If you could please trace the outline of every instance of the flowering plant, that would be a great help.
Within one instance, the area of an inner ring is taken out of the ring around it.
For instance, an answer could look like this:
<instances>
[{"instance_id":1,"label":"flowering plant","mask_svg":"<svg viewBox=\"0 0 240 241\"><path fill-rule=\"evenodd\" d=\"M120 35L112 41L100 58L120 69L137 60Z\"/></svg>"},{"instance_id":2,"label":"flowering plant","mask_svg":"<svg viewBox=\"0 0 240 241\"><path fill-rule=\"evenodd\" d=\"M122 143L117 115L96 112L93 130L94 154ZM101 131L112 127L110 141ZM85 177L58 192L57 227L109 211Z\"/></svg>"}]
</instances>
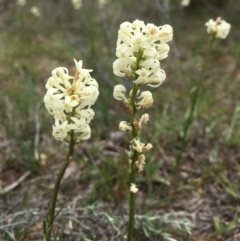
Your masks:
<instances>
[{"instance_id":1,"label":"flowering plant","mask_svg":"<svg viewBox=\"0 0 240 241\"><path fill-rule=\"evenodd\" d=\"M95 102L99 94L97 81L91 77L90 72L93 70L83 69L82 66L82 61L78 61L74 60L76 65L76 72L74 77L69 75L67 68L59 67L52 71L52 75L48 80L46 85L47 91L44 100L45 105L49 113L54 116L55 121L55 125L53 125L53 135L57 140L64 141L69 145L69 149L66 160L63 164L56 181L52 198L52 201L43 223L45 241L50 241L54 220L56 218L55 209L59 187L63 176L71 160L74 150L74 144L91 137L91 130L89 124L94 116L94 111L90 108Z\"/></svg>"},{"instance_id":2,"label":"flowering plant","mask_svg":"<svg viewBox=\"0 0 240 241\"><path fill-rule=\"evenodd\" d=\"M118 36L116 52L117 59L113 62L113 70L114 74L120 77L128 76L132 81L133 86L128 96L125 94L127 91L124 85L119 85L115 86L113 93L114 98L123 102L130 113L130 122L125 121L121 121L119 127L120 130L128 132L133 138L130 142L129 151L126 151L128 155L130 167L129 166L130 176L130 208L128 232L128 241L132 240L133 233L135 206L135 194L138 190L138 189L135 183L136 179L136 173L143 171L145 163L145 157L144 153L152 148L152 144L141 142L140 135L142 128L142 123L147 124L149 118L149 114L143 114L138 121L136 115L140 111L152 106L153 102L152 92L148 91L141 91L142 87L147 86L155 88L162 84L166 77L164 70L160 66L160 61L168 56L170 48L167 42L171 41L173 37L173 30L170 25L166 25L158 27L153 24L146 24L142 21L136 19L133 23L127 22L122 23L118 32Z\"/></svg>"},{"instance_id":3,"label":"flowering plant","mask_svg":"<svg viewBox=\"0 0 240 241\"><path fill-rule=\"evenodd\" d=\"M207 26L207 31L209 34L213 34L215 38L225 39L229 33L231 28L231 25L224 20L221 19L221 17L218 17L215 21L212 19L205 23L206 28Z\"/></svg>"},{"instance_id":4,"label":"flowering plant","mask_svg":"<svg viewBox=\"0 0 240 241\"><path fill-rule=\"evenodd\" d=\"M211 34L208 48L207 53L205 56L201 72L199 76L199 78L192 94L192 97L190 101L190 107L188 112L187 113L186 118L183 129L181 141L181 145L180 150L176 158L175 163L175 170L177 171L179 167L181 160L182 153L188 142L188 132L194 120L193 116L201 94L202 91L203 93L203 88L204 76L208 63L210 55L212 50L213 44L216 38L225 39L229 33L230 31L231 25L225 21L218 17L215 21L211 19L207 22L206 21L205 26L207 26L207 31L210 35Z\"/></svg>"}]
</instances>

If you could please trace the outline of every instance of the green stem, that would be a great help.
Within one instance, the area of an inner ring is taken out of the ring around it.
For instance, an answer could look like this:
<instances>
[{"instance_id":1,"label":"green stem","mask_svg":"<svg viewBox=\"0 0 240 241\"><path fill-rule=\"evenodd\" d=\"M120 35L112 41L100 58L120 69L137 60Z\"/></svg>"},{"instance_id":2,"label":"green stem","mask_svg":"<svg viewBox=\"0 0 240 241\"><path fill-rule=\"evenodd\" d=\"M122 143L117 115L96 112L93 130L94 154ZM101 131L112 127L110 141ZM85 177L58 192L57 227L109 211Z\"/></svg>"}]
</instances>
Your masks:
<instances>
[{"instance_id":1,"label":"green stem","mask_svg":"<svg viewBox=\"0 0 240 241\"><path fill-rule=\"evenodd\" d=\"M193 93L193 98L192 96L190 111L188 116L185 122L183 133L183 136L181 140L181 145L180 150L176 158L175 163L175 171L177 171L181 162L182 154L183 150L184 150L188 143L187 135L188 137L188 132L193 122L193 115L197 105L198 100L203 88L203 84L204 76L208 63L212 47L213 43L215 39L213 35L210 40L206 57L205 57L203 65L198 82L197 83L196 89Z\"/></svg>"},{"instance_id":2,"label":"green stem","mask_svg":"<svg viewBox=\"0 0 240 241\"><path fill-rule=\"evenodd\" d=\"M136 104L137 93L139 89L138 85L134 84L133 86L130 103L132 110L130 120L132 128L132 134L133 138L139 139L140 135L140 131L138 129L135 124L137 110L136 109L135 102ZM130 192L129 209L130 209L129 214L128 234L127 241L132 241L134 224L135 208L135 200L136 194L132 192ZM134 150L131 162L130 184L133 183L135 184L136 174L135 163L138 159L139 157L139 153L135 150ZM139 63L142 58L142 56L143 52L139 52L137 57L136 66L137 64L137 69L139 69ZM135 74L135 79L137 79L139 75Z\"/></svg>"},{"instance_id":3,"label":"green stem","mask_svg":"<svg viewBox=\"0 0 240 241\"><path fill-rule=\"evenodd\" d=\"M131 241L132 240L134 224L135 208L135 200L136 194L132 192L130 192L130 196L129 207L130 210L129 215L128 234L128 238L127 241ZM131 167L130 180L130 184L133 183L135 183L136 175L135 162L138 160L139 154L136 150L134 150L132 158ZM131 118L131 122L133 129L132 133L134 138L138 138L139 136L139 132L134 125L135 116L136 112L134 110Z\"/></svg>"},{"instance_id":4,"label":"green stem","mask_svg":"<svg viewBox=\"0 0 240 241\"><path fill-rule=\"evenodd\" d=\"M132 192L130 192L130 197L129 206L130 210L129 215L128 234L128 236L127 241L131 241L132 240L134 224L135 208L135 200L136 194ZM135 162L138 158L138 154L135 150L132 158L131 169L130 179L130 183L135 183L136 175L136 169L134 168L134 164Z\"/></svg>"},{"instance_id":5,"label":"green stem","mask_svg":"<svg viewBox=\"0 0 240 241\"><path fill-rule=\"evenodd\" d=\"M58 176L56 180L50 208L47 214L46 213L47 228L45 236L45 241L50 241L51 239L51 234L53 226L54 221L56 217L55 213L55 209L57 200L57 197L61 181L66 170L71 160L74 150L74 131L72 130L71 129L70 134L69 151L68 151L65 162L63 164L61 168Z\"/></svg>"}]
</instances>

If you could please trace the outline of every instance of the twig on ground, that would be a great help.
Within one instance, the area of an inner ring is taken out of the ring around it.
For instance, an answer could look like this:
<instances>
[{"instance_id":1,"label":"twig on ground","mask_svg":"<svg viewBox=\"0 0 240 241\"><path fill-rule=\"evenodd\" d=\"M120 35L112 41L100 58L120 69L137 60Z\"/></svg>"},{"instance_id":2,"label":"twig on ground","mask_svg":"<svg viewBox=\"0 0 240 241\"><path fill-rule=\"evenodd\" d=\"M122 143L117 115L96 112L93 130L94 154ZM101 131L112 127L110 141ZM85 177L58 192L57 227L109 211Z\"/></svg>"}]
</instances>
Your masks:
<instances>
[{"instance_id":1,"label":"twig on ground","mask_svg":"<svg viewBox=\"0 0 240 241\"><path fill-rule=\"evenodd\" d=\"M3 195L9 192L15 188L28 177L31 173L32 172L28 171L24 173L21 177L11 184L2 189L0 189L0 195Z\"/></svg>"}]
</instances>

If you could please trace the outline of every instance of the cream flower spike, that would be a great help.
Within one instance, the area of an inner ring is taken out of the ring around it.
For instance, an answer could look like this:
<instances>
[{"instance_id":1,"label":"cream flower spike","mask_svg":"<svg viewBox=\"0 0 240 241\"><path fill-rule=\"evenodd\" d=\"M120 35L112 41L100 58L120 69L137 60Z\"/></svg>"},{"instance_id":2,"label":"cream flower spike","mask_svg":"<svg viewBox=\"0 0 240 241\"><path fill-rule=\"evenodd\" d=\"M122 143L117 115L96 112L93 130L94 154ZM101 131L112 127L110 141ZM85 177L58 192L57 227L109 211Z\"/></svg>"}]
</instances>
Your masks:
<instances>
[{"instance_id":1,"label":"cream flower spike","mask_svg":"<svg viewBox=\"0 0 240 241\"><path fill-rule=\"evenodd\" d=\"M77 61L74 59L76 66L76 72L74 78L68 74L68 69L64 67L58 67L52 71L52 76L48 80L46 86L47 92L44 98L44 101L46 108L50 114L54 116L55 120L55 124L53 127L53 135L55 139L63 141L68 142L73 139L70 135L70 131L73 131L75 133L82 133L76 138L76 142L90 138L91 134L91 130L89 125L94 115L94 111L90 107L94 104L97 99L99 94L98 85L97 81L91 77L90 72L93 70L83 69L82 66L82 61Z\"/></svg>"},{"instance_id":2,"label":"cream flower spike","mask_svg":"<svg viewBox=\"0 0 240 241\"><path fill-rule=\"evenodd\" d=\"M145 114L139 119L138 115L140 111L151 106L153 103L153 97L151 91L142 91L142 88L151 87L155 88L162 84L166 77L164 70L162 70L160 61L168 56L170 48L167 42L171 41L173 37L173 30L170 25L158 26L151 23L146 24L142 21L136 19L133 23L125 22L121 24L118 33L116 52L117 59L113 63L113 72L116 76L123 77L129 77L129 81L127 87L129 87L130 93L126 94L127 89L122 85L115 86L113 93L114 98L117 100L123 101L129 114L129 123L126 121L121 121L119 125L120 130L129 132L132 139L129 144L129 150L127 151L130 177L130 191L131 193L130 198L129 227L127 240L132 240L134 224L135 204L135 195L132 194L135 193L139 190L134 183L137 172L143 171L145 163L145 155L142 153L149 150L153 147L150 143L145 144L141 141L142 135L142 125L147 123L149 119L149 115Z\"/></svg>"},{"instance_id":3,"label":"cream flower spike","mask_svg":"<svg viewBox=\"0 0 240 241\"><path fill-rule=\"evenodd\" d=\"M211 19L207 22L205 24L206 28L207 26L207 31L209 34L213 34L216 38L225 39L229 33L231 28L231 25L225 21L218 17L215 21Z\"/></svg>"}]
</instances>

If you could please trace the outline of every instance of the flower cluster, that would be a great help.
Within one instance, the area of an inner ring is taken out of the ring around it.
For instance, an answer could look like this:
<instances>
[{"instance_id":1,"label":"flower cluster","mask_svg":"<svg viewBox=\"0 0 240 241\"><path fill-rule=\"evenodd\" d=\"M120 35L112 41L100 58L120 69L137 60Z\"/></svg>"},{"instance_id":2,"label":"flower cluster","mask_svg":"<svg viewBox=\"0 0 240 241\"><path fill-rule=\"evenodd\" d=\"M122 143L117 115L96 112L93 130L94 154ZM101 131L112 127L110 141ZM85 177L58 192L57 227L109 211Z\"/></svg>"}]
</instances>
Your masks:
<instances>
[{"instance_id":1,"label":"flower cluster","mask_svg":"<svg viewBox=\"0 0 240 241\"><path fill-rule=\"evenodd\" d=\"M38 7L35 6L31 7L30 12L31 10L31 12L35 17L39 17L41 13L40 14L40 9Z\"/></svg>"},{"instance_id":2,"label":"flower cluster","mask_svg":"<svg viewBox=\"0 0 240 241\"><path fill-rule=\"evenodd\" d=\"M17 0L17 4L21 6L22 6L26 5L26 0Z\"/></svg>"},{"instance_id":3,"label":"flower cluster","mask_svg":"<svg viewBox=\"0 0 240 241\"><path fill-rule=\"evenodd\" d=\"M153 147L150 143L146 144L141 142L140 137L140 133L142 129L142 123L147 124L150 115L145 114L137 121L134 114L153 105L153 100L152 93L149 91L140 91L141 87L146 86L153 87L157 87L162 84L166 77L165 72L160 67L160 61L168 56L170 48L167 42L171 41L173 37L173 30L171 26L167 25L158 27L153 24L146 24L142 21L136 19L133 23L127 22L122 23L118 32L118 36L116 52L117 59L113 62L113 70L114 74L120 77L128 76L132 81L133 87L129 94L126 96L127 89L122 85L116 85L114 88L113 95L116 100L122 101L131 113L131 122L121 121L119 127L120 130L128 132L133 138L130 144L130 149L127 153L129 158L130 172L137 170L139 172L143 171L145 163L145 157L144 152L149 150ZM133 182L131 184L130 191L134 193L138 190Z\"/></svg>"},{"instance_id":4,"label":"flower cluster","mask_svg":"<svg viewBox=\"0 0 240 241\"><path fill-rule=\"evenodd\" d=\"M72 4L74 9L77 10L81 8L82 8L83 2L82 4L82 0L71 0Z\"/></svg>"},{"instance_id":5,"label":"flower cluster","mask_svg":"<svg viewBox=\"0 0 240 241\"><path fill-rule=\"evenodd\" d=\"M75 142L88 139L91 135L91 130L89 124L94 116L94 111L90 108L95 102L99 94L97 81L91 77L90 72L93 70L83 69L82 66L82 61L78 61L74 60L76 65L76 72L74 77L68 74L68 69L63 67L58 67L52 71L52 76L48 80L46 86L47 92L44 98L44 101L46 108L50 114L54 116L55 121L55 125L53 125L53 135L57 140L69 142L70 138L70 132L79 133L77 137L75 137Z\"/></svg>"},{"instance_id":6,"label":"flower cluster","mask_svg":"<svg viewBox=\"0 0 240 241\"><path fill-rule=\"evenodd\" d=\"M217 38L225 39L226 38L230 31L231 25L225 21L218 17L215 21L212 19L205 23L205 25L207 28L207 32L210 34L212 34Z\"/></svg>"},{"instance_id":7,"label":"flower cluster","mask_svg":"<svg viewBox=\"0 0 240 241\"><path fill-rule=\"evenodd\" d=\"M181 0L181 7L186 7L190 5L190 0Z\"/></svg>"},{"instance_id":8,"label":"flower cluster","mask_svg":"<svg viewBox=\"0 0 240 241\"><path fill-rule=\"evenodd\" d=\"M173 36L173 31L171 26L167 25L162 26L158 27L153 24L149 24L145 25L143 21L135 20L133 23L125 22L121 24L118 34L117 47L116 52L116 56L119 58L113 62L113 68L114 74L120 77L124 77L126 75L133 79L135 84L142 86L146 85L153 87L158 87L165 79L165 73L160 67L160 61L168 56L170 48L167 42L171 41ZM139 78L134 78L137 76Z\"/></svg>"}]
</instances>

